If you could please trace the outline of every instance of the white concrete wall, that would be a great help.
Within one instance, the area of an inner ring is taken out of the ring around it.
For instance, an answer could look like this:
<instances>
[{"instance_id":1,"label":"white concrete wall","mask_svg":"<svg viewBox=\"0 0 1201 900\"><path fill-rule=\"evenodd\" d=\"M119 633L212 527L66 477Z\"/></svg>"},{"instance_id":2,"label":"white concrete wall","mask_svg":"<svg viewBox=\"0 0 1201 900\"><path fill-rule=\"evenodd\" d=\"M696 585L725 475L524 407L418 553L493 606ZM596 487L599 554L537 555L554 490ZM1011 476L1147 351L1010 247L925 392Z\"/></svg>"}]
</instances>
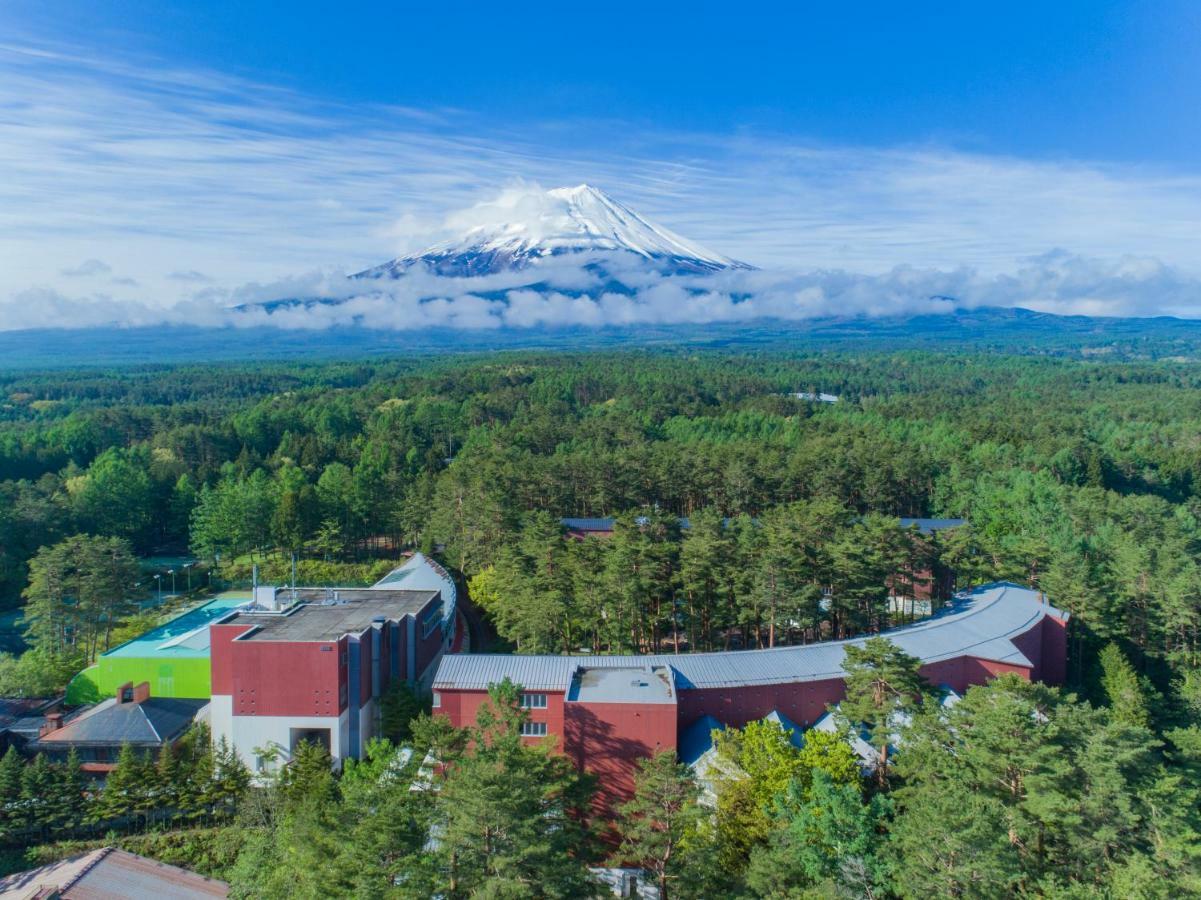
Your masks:
<instances>
[{"instance_id":1,"label":"white concrete wall","mask_svg":"<svg viewBox=\"0 0 1201 900\"><path fill-rule=\"evenodd\" d=\"M253 774L258 771L255 749L270 748L276 750L282 763L290 760L291 735L292 729L330 729L331 754L337 761L349 755L349 715L345 712L338 716L236 716L232 714L232 698L228 695L214 695L211 702L212 736L215 743L224 736Z\"/></svg>"}]
</instances>

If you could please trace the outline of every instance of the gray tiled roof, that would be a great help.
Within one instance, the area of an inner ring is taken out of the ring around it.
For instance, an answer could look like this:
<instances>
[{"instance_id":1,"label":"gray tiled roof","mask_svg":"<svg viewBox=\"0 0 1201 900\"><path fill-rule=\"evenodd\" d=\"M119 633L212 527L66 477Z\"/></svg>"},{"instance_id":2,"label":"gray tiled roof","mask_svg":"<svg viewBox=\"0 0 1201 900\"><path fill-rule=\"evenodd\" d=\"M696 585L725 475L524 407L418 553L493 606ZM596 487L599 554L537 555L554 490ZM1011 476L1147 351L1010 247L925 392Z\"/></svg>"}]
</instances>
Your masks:
<instances>
[{"instance_id":1,"label":"gray tiled roof","mask_svg":"<svg viewBox=\"0 0 1201 900\"><path fill-rule=\"evenodd\" d=\"M32 749L78 745L120 745L124 743L145 746L157 746L177 738L184 732L208 701L195 699L152 697L139 703L129 702L118 704L114 697L106 700L30 745Z\"/></svg>"},{"instance_id":2,"label":"gray tiled roof","mask_svg":"<svg viewBox=\"0 0 1201 900\"><path fill-rule=\"evenodd\" d=\"M619 656L532 656L489 654L454 654L443 657L434 680L434 688L480 690L508 678L530 690L566 691L576 668L669 666L675 671L675 683L679 690L818 681L843 677L844 647L849 644L862 645L862 638L772 649L671 655ZM995 583L960 594L953 603L924 621L890 630L884 634L905 651L926 663L966 656L1029 667L1033 664L1011 641L1030 630L1048 613L1063 617L1067 615L1045 603L1042 593L1011 583Z\"/></svg>"}]
</instances>

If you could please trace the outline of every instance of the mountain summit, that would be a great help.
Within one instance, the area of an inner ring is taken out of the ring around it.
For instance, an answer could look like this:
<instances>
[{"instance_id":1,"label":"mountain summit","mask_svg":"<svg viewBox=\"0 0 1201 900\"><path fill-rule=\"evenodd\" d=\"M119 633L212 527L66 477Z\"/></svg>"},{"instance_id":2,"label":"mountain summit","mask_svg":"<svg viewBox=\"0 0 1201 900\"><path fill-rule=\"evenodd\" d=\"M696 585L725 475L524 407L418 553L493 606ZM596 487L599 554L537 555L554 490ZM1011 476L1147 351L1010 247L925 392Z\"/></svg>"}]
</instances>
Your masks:
<instances>
[{"instance_id":1,"label":"mountain summit","mask_svg":"<svg viewBox=\"0 0 1201 900\"><path fill-rule=\"evenodd\" d=\"M418 254L402 257L357 274L364 278L399 277L418 265L438 275L456 277L477 276L522 269L558 257L581 254L611 258L610 254L628 254L666 274L698 274L732 268L752 268L748 265L715 253L649 221L595 187L584 184L576 187L551 189L543 194L527 194L487 207L486 223L471 225L461 237L432 246Z\"/></svg>"}]
</instances>

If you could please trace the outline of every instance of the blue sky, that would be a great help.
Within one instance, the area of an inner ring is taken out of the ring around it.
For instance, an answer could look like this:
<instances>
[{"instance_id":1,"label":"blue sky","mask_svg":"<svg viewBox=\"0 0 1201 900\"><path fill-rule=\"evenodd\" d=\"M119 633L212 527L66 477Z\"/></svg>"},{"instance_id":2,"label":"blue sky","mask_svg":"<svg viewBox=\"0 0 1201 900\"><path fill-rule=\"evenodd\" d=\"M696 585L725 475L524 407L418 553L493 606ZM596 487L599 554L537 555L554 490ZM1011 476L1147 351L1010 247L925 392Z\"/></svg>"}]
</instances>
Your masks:
<instances>
[{"instance_id":1,"label":"blue sky","mask_svg":"<svg viewBox=\"0 0 1201 900\"><path fill-rule=\"evenodd\" d=\"M595 183L648 216L723 253L791 272L836 270L875 276L904 267L1047 284L1066 264L1095 274L1068 296L1057 287L1029 303L1063 311L1192 313L1189 291L1201 268L1201 4L1183 2L666 4L365 4L10 0L0 8L0 216L0 328L31 324L29 289L74 311L81 303L102 311L177 303L334 268L355 269L420 246L452 213L514 185Z\"/></svg>"}]
</instances>

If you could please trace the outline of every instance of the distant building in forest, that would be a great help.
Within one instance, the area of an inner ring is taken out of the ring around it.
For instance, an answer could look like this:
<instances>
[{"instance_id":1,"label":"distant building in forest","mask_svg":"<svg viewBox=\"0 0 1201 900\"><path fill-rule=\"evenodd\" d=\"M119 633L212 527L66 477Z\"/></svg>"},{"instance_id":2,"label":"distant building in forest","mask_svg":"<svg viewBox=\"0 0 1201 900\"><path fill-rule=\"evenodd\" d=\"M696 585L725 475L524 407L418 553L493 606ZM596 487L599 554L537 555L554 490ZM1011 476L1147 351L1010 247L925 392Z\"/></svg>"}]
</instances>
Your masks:
<instances>
[{"instance_id":1,"label":"distant building in forest","mask_svg":"<svg viewBox=\"0 0 1201 900\"><path fill-rule=\"evenodd\" d=\"M833 403L837 403L841 398L837 395L821 392L797 392L792 395L801 400L810 402Z\"/></svg>"}]
</instances>

